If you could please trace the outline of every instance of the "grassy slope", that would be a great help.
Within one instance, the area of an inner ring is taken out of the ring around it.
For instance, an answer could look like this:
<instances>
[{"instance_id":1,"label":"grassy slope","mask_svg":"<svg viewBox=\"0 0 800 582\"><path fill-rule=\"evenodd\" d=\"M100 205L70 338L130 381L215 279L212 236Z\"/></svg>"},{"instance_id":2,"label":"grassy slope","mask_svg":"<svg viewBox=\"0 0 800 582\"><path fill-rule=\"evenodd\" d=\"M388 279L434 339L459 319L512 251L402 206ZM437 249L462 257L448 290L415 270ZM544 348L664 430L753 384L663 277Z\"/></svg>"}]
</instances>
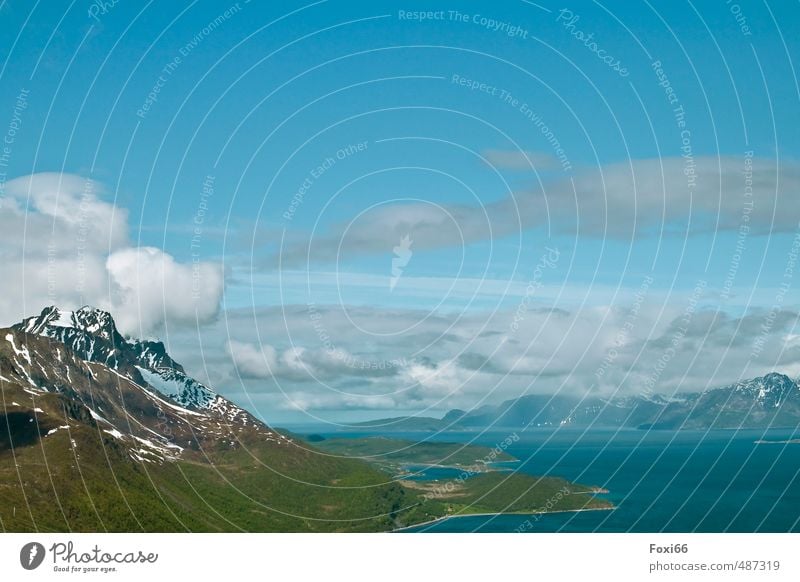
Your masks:
<instances>
[{"instance_id":1,"label":"grassy slope","mask_svg":"<svg viewBox=\"0 0 800 582\"><path fill-rule=\"evenodd\" d=\"M396 524L390 513L402 509L408 492L399 484L386 482L386 476L358 461L338 460L312 463L297 470L292 463L268 453L270 465L261 464L249 453L240 450L226 454L220 462L188 461L142 464L132 461L111 437L100 437L90 429L79 428L69 431L61 430L37 443L0 454L0 517L2 529L10 531L369 531L390 529ZM71 445L71 438L76 443L77 459ZM291 477L281 476L275 472L287 472Z\"/></svg>"},{"instance_id":2,"label":"grassy slope","mask_svg":"<svg viewBox=\"0 0 800 582\"><path fill-rule=\"evenodd\" d=\"M118 440L81 419L72 418L64 412L65 399L53 393L37 397L35 403L17 386L3 382L0 404L0 516L0 531L380 531L394 528L404 506L417 504L416 493L390 481L386 475L360 460L329 457L303 445L249 442L245 447L188 455L180 461L159 464L135 462ZM12 449L9 442L8 420L13 418L16 425L14 433L18 440ZM71 427L45 436L50 429L67 425ZM20 417L30 429L20 432Z\"/></svg>"}]
</instances>

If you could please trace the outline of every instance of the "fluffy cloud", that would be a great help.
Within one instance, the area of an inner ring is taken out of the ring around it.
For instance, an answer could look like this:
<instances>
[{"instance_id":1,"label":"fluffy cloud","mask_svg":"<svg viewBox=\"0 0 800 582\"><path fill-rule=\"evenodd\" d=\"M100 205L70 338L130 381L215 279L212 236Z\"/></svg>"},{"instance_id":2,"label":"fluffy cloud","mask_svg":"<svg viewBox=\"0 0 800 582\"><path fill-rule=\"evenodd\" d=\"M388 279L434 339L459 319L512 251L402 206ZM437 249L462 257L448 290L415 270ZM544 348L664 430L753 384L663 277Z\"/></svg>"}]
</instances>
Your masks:
<instances>
[{"instance_id":1,"label":"fluffy cloud","mask_svg":"<svg viewBox=\"0 0 800 582\"><path fill-rule=\"evenodd\" d=\"M73 256L80 251L91 253L113 250L127 244L128 238L127 211L100 199L105 192L102 184L79 176L59 173L40 173L11 180L6 183L0 211L0 225L2 229L2 251L4 256L35 256L44 255L64 257Z\"/></svg>"},{"instance_id":2,"label":"fluffy cloud","mask_svg":"<svg viewBox=\"0 0 800 582\"><path fill-rule=\"evenodd\" d=\"M625 395L652 391L665 394L706 389L775 371L800 377L800 314L793 310L753 311L739 318L701 305L687 312L692 297L674 297L666 304L654 293L639 306L597 307L574 310L530 309L514 331L511 325L517 312L508 309L494 313L453 314L427 318L420 311L361 307L315 307L326 329L336 330L335 344L325 348L304 306L290 306L226 312L220 322L205 330L204 346L213 346L229 334L226 350L206 349L206 361L197 360L200 350L173 338L177 357L191 370L229 370L225 378L212 378L212 383L226 393L243 394L265 404L264 414L275 414L275 410L330 411L368 411L371 417L410 413L439 414L452 408L469 409L530 393L614 394ZM357 321L371 319L378 330L381 325L410 328L406 333L372 336L348 323L348 317ZM383 373L354 366L353 362L392 363ZM257 335L269 339L270 345L259 345Z\"/></svg>"},{"instance_id":3,"label":"fluffy cloud","mask_svg":"<svg viewBox=\"0 0 800 582\"><path fill-rule=\"evenodd\" d=\"M269 344L258 345L229 339L225 345L240 377L251 379L265 379L270 378L300 382L324 381L339 379L345 377L382 377L396 374L396 364L389 362L380 363L358 358L343 349L311 349L296 346L280 350Z\"/></svg>"},{"instance_id":4,"label":"fluffy cloud","mask_svg":"<svg viewBox=\"0 0 800 582\"><path fill-rule=\"evenodd\" d=\"M423 203L383 205L369 212L369 220L331 225L328 230L310 240L306 234L294 233L280 253L283 266L301 264L307 260L322 262L388 252L404 235L413 238L415 250L455 247L478 241L501 238L527 229L545 227L557 234L578 234L595 238L611 237L625 240L645 236L682 236L713 231L737 231L743 224L755 235L795 230L800 218L800 162L728 156L724 157L670 158L635 160L582 170L572 179L553 179L526 191L521 191L484 205L434 205ZM522 160L517 154L497 154L507 165Z\"/></svg>"},{"instance_id":5,"label":"fluffy cloud","mask_svg":"<svg viewBox=\"0 0 800 582\"><path fill-rule=\"evenodd\" d=\"M284 399L275 402L275 408L282 410L299 411L311 413L322 410L359 410L384 411L396 408L397 402L393 397L378 395L377 396L324 393L295 390L290 394L286 394Z\"/></svg>"},{"instance_id":6,"label":"fluffy cloud","mask_svg":"<svg viewBox=\"0 0 800 582\"><path fill-rule=\"evenodd\" d=\"M109 310L114 314L123 333L146 335L166 321L183 322L210 321L217 313L223 289L223 275L219 266L206 262L184 265L159 249L130 246L127 211L101 199L105 193L101 184L79 176L56 173L42 173L11 180L5 184L0 212L0 256L7 285L0 299L0 319L3 324L10 324L39 311L45 305L55 304L68 309L87 304Z\"/></svg>"},{"instance_id":7,"label":"fluffy cloud","mask_svg":"<svg viewBox=\"0 0 800 582\"><path fill-rule=\"evenodd\" d=\"M121 329L137 329L143 334L155 328L163 321L174 321L180 323L206 322L212 320L217 314L224 286L223 274L220 265L206 262L198 262L187 265L177 263L172 256L152 247L139 247L118 250L109 255L105 265L116 292L114 297L115 311Z\"/></svg>"}]
</instances>

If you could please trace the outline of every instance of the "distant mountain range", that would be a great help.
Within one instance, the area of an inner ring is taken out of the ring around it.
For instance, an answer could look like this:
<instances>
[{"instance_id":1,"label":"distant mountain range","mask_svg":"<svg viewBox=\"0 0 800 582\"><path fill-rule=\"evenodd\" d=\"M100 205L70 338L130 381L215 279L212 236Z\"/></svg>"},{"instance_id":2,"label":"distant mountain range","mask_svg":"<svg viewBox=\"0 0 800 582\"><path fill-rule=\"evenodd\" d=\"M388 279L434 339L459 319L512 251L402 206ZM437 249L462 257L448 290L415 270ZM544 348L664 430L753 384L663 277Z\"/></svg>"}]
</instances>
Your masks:
<instances>
[{"instance_id":1,"label":"distant mountain range","mask_svg":"<svg viewBox=\"0 0 800 582\"><path fill-rule=\"evenodd\" d=\"M393 529L416 503L414 495L363 461L325 455L273 429L191 377L167 353L162 342L127 340L120 334L110 313L88 307L69 312L50 306L37 315L0 331L0 531L368 531Z\"/></svg>"},{"instance_id":2,"label":"distant mountain range","mask_svg":"<svg viewBox=\"0 0 800 582\"><path fill-rule=\"evenodd\" d=\"M500 428L557 427L562 426L655 429L716 429L797 427L800 423L800 388L796 381L781 373L770 373L765 376L702 392L679 394L671 398L655 395L607 399L596 397L578 397L563 395L529 395L506 401L498 405L484 406L471 411L451 410L441 418L423 417L409 417L389 418L357 424L356 429L390 431L431 431Z\"/></svg>"}]
</instances>

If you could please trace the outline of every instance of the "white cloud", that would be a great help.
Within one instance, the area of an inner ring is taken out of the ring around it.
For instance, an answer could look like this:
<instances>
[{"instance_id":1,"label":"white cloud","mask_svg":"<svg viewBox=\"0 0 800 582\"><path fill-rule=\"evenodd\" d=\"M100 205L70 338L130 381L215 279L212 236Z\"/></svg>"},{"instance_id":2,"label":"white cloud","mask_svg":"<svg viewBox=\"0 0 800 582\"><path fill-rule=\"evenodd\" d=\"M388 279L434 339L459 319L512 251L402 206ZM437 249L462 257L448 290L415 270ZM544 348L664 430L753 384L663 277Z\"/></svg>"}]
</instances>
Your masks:
<instances>
[{"instance_id":1,"label":"white cloud","mask_svg":"<svg viewBox=\"0 0 800 582\"><path fill-rule=\"evenodd\" d=\"M226 344L226 348L231 357L239 376L243 378L288 380L298 382L308 382L340 379L346 377L377 377L396 374L395 365L380 365L363 359L357 358L345 350L339 348L329 349L310 349L305 347L295 346L280 350L269 344L258 345L229 339Z\"/></svg>"},{"instance_id":2,"label":"white cloud","mask_svg":"<svg viewBox=\"0 0 800 582\"><path fill-rule=\"evenodd\" d=\"M0 259L3 263L3 274L7 284L0 298L0 319L3 324L11 324L52 304L67 308L74 308L86 304L112 311L123 333L142 335L150 333L166 320L180 323L210 320L216 315L223 290L223 279L220 267L209 263L181 264L165 252L152 248L131 246L128 236L128 212L101 198L105 193L101 184L79 176L55 173L43 173L14 179L6 183L0 208Z\"/></svg>"},{"instance_id":3,"label":"white cloud","mask_svg":"<svg viewBox=\"0 0 800 582\"><path fill-rule=\"evenodd\" d=\"M665 305L655 294L648 297L634 315L629 306L587 308L575 311L545 309L529 310L516 331L510 331L515 311L443 315L426 319L420 311L350 307L346 313L336 306L316 306L320 319L313 323L303 305L225 312L223 320L205 331L204 345L209 346L230 332L227 357L219 359L211 348L208 362L197 362L197 348L176 346L176 355L191 369L231 370L218 385L219 389L251 393L256 400L269 399L272 415L275 410L332 411L369 410L372 417L397 415L400 410L435 415L452 408L469 409L530 393L616 394L694 392L777 371L796 376L800 373L800 345L793 339L800 331L800 316L794 311L755 311L739 317L701 307L686 320L687 299L674 299ZM416 327L406 333L372 336L348 323L347 315L356 320L371 319L377 328ZM321 345L314 323L336 332L333 349L344 355L341 359ZM394 361L391 373L365 372L346 363ZM259 346L256 334L269 338L270 344Z\"/></svg>"},{"instance_id":4,"label":"white cloud","mask_svg":"<svg viewBox=\"0 0 800 582\"><path fill-rule=\"evenodd\" d=\"M319 262L351 259L356 256L386 253L405 235L411 236L416 251L466 245L478 241L502 238L531 228L546 228L557 234L579 234L596 238L610 237L624 240L646 236L681 236L713 231L737 231L743 223L753 235L793 231L800 221L800 162L763 159L723 156L686 159L680 157L638 160L582 170L574 179L555 179L486 204L433 205L426 203L381 205L356 223L334 224L310 241L306 233L291 232L286 245L279 254L283 265L290 268L306 261Z\"/></svg>"},{"instance_id":5,"label":"white cloud","mask_svg":"<svg viewBox=\"0 0 800 582\"><path fill-rule=\"evenodd\" d=\"M310 412L324 410L391 410L396 408L398 402L390 396L379 395L375 396L363 395L354 396L347 394L311 392L297 390L285 395L283 399L276 401L274 405L277 409Z\"/></svg>"},{"instance_id":6,"label":"white cloud","mask_svg":"<svg viewBox=\"0 0 800 582\"><path fill-rule=\"evenodd\" d=\"M5 195L0 212L0 223L3 229L3 253L34 255L47 253L59 255L74 255L81 251L94 252L109 251L127 244L128 238L127 211L100 199L105 192L101 183L75 175L56 173L40 173L10 180L5 185Z\"/></svg>"},{"instance_id":7,"label":"white cloud","mask_svg":"<svg viewBox=\"0 0 800 582\"><path fill-rule=\"evenodd\" d=\"M216 316L224 286L223 272L220 265L207 262L197 262L189 265L177 263L173 257L154 247L124 248L111 253L106 260L106 268L111 278L112 286L118 290L114 299L116 319L121 329L138 329L144 335L165 320L181 323L208 322Z\"/></svg>"}]
</instances>

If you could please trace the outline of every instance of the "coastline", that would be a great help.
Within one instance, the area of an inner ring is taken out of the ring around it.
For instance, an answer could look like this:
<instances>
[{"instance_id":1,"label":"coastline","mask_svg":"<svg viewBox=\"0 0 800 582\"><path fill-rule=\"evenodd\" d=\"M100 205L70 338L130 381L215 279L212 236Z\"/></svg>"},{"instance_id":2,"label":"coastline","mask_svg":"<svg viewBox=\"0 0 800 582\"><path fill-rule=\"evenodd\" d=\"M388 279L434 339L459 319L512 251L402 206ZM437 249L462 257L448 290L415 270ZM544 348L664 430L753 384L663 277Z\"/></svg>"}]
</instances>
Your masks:
<instances>
[{"instance_id":1,"label":"coastline","mask_svg":"<svg viewBox=\"0 0 800 582\"><path fill-rule=\"evenodd\" d=\"M496 516L509 515L521 515L525 516L544 515L563 513L573 513L593 511L610 511L615 509L615 507L610 507L584 508L578 509L571 509L551 511L531 512L493 512L465 513L442 516L431 520L397 528L386 533L393 533L437 523L445 520L469 517Z\"/></svg>"},{"instance_id":2,"label":"coastline","mask_svg":"<svg viewBox=\"0 0 800 582\"><path fill-rule=\"evenodd\" d=\"M512 460L500 461L487 464L461 465L432 464L426 463L414 463L401 465L400 468L407 471L407 473L399 473L392 476L396 479L401 480L405 477L418 473L423 472L428 469L445 469L465 472L472 474L477 474L495 472L505 472L512 471L513 467L496 467L495 464L507 464L522 463L518 458Z\"/></svg>"},{"instance_id":3,"label":"coastline","mask_svg":"<svg viewBox=\"0 0 800 582\"><path fill-rule=\"evenodd\" d=\"M474 474L485 473L491 473L497 471L512 471L512 467L495 467L494 464L478 465L441 465L437 463L409 463L411 464L402 465L401 468L407 470L410 475L429 469L449 469L453 471L461 471ZM508 464L521 462L518 458L511 461L499 461L498 463ZM394 477L401 477L406 476L403 474L399 474ZM420 469L421 471L415 470Z\"/></svg>"}]
</instances>

